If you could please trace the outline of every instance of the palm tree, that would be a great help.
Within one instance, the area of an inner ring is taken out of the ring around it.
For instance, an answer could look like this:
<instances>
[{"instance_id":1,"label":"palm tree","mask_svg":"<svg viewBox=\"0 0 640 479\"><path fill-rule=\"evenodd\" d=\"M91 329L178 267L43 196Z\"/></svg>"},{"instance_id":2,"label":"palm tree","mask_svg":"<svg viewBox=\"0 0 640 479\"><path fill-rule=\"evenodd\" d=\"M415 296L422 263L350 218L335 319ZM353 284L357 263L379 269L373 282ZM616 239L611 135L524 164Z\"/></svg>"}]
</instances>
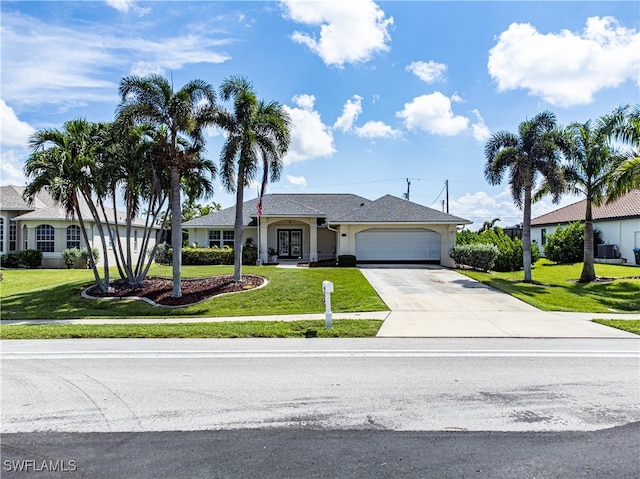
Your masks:
<instances>
[{"instance_id":1,"label":"palm tree","mask_svg":"<svg viewBox=\"0 0 640 479\"><path fill-rule=\"evenodd\" d=\"M243 214L244 188L250 185L262 167L262 185L260 196L264 194L268 182L278 181L282 171L282 159L290 146L290 119L283 107L277 102L258 101L252 84L245 77L230 77L224 81L220 88L220 98L225 101L233 100L233 111L222 111L218 117L217 124L228 134L221 153L221 173L223 185L228 192L236 193L236 204L234 232L234 281L239 282L242 278L242 252L244 227Z\"/></svg>"},{"instance_id":2,"label":"palm tree","mask_svg":"<svg viewBox=\"0 0 640 479\"><path fill-rule=\"evenodd\" d=\"M159 75L150 75L146 77L130 76L121 79L119 90L122 100L118 108L119 120L126 122L148 122L157 128L164 127L168 134L164 152L170 173L170 198L172 241L173 288L172 297L181 297L181 262L182 248L181 193L182 181L187 171L196 168L204 145L203 129L213 123L216 112L214 89L206 82L199 80L191 80L176 93L168 80Z\"/></svg>"},{"instance_id":3,"label":"palm tree","mask_svg":"<svg viewBox=\"0 0 640 479\"><path fill-rule=\"evenodd\" d=\"M612 138L619 140L630 145L632 147L624 154L625 158L611 175L607 191L608 194L607 203L613 202L626 194L633 189L640 188L640 104L633 107L626 106L616 109L610 116L610 121L612 128Z\"/></svg>"},{"instance_id":4,"label":"palm tree","mask_svg":"<svg viewBox=\"0 0 640 479\"><path fill-rule=\"evenodd\" d=\"M512 196L516 205L523 210L523 250L524 282L531 282L531 213L532 191L537 179L540 175L546 179L554 204L559 201L562 188L562 175L560 167L560 151L566 147L561 133L556 126L556 116L551 112L546 111L538 114L532 119L520 123L518 135L505 131L496 132L485 145L485 156L487 161L484 172L486 180L492 185L500 184L506 172L509 171L509 180Z\"/></svg>"},{"instance_id":5,"label":"palm tree","mask_svg":"<svg viewBox=\"0 0 640 479\"><path fill-rule=\"evenodd\" d=\"M106 292L109 284L107 255L104 259L105 271L104 282L100 277L93 254L82 211L82 198L89 207L94 218L97 213L92 200L93 180L91 172L95 159L96 138L98 133L98 125L82 119L76 119L65 123L62 130L48 129L37 131L29 139L29 145L32 151L24 166L25 176L30 180L25 189L23 195L26 201L31 203L39 191L46 189L56 203L64 208L67 219L77 217L89 256L89 263L93 271L96 283L102 292ZM102 249L106 252L106 243Z\"/></svg>"},{"instance_id":6,"label":"palm tree","mask_svg":"<svg viewBox=\"0 0 640 479\"><path fill-rule=\"evenodd\" d=\"M500 218L495 218L491 220L489 220L484 222L482 227L480 228L478 232L482 232L490 230L494 228L496 223L502 220L498 219Z\"/></svg>"},{"instance_id":7,"label":"palm tree","mask_svg":"<svg viewBox=\"0 0 640 479\"><path fill-rule=\"evenodd\" d=\"M570 150L568 156L569 163L565 169L564 175L566 183L565 191L575 195L583 195L586 200L584 242L584 261L579 282L590 282L596 279L594 261L594 234L592 209L602 204L605 198L607 185L612 172L620 162L621 158L611 144L610 138L611 118L603 117L595 122L575 123L570 124L565 131L566 136L570 142ZM540 191L544 193L547 189L546 183Z\"/></svg>"}]
</instances>

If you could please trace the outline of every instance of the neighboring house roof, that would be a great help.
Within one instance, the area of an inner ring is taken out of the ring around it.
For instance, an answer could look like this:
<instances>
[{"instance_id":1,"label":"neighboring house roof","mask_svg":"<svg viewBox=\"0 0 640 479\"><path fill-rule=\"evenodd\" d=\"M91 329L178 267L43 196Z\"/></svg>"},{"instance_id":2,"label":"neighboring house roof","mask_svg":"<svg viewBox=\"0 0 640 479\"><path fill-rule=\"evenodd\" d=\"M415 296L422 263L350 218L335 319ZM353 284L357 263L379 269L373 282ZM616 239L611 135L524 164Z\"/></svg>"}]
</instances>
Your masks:
<instances>
[{"instance_id":1,"label":"neighboring house roof","mask_svg":"<svg viewBox=\"0 0 640 479\"><path fill-rule=\"evenodd\" d=\"M0 199L0 209L5 210L24 211L26 212L12 219L15 220L38 220L42 221L53 220L68 220L64 208L55 204L55 202L47 192L43 190L37 194L32 205L28 205L21 196L25 187L11 186L2 186L0 189L1 194ZM93 222L92 214L85 202L82 199L81 210L84 220L88 222ZM126 220L126 213L121 211L117 211L118 217L118 221L124 224ZM144 226L145 223L143 218L134 218L132 224L136 226ZM110 208L105 208L106 213L110 221L114 218L114 210Z\"/></svg>"},{"instance_id":2,"label":"neighboring house roof","mask_svg":"<svg viewBox=\"0 0 640 479\"><path fill-rule=\"evenodd\" d=\"M262 198L262 215L266 217L312 217L323 218L326 222L335 224L344 223L428 223L469 224L467 220L388 195L374 201L352 194L268 194ZM227 227L233 226L235 221L235 206L184 222L183 227L208 227L212 226ZM257 197L243 203L243 222L245 226L255 226L257 213Z\"/></svg>"},{"instance_id":3,"label":"neighboring house roof","mask_svg":"<svg viewBox=\"0 0 640 479\"><path fill-rule=\"evenodd\" d=\"M32 211L39 208L44 208L55 205L53 199L45 192L39 192L34 198L33 204L29 205L22 197L25 187L23 186L7 185L5 186L0 186L0 209L8 211Z\"/></svg>"},{"instance_id":4,"label":"neighboring house roof","mask_svg":"<svg viewBox=\"0 0 640 479\"><path fill-rule=\"evenodd\" d=\"M640 189L635 189L620 199L610 204L603 204L598 207L593 207L592 213L594 221L630 218L636 218L640 217ZM556 210L532 219L531 226L552 225L574 222L577 221L584 221L586 209L586 199Z\"/></svg>"}]
</instances>

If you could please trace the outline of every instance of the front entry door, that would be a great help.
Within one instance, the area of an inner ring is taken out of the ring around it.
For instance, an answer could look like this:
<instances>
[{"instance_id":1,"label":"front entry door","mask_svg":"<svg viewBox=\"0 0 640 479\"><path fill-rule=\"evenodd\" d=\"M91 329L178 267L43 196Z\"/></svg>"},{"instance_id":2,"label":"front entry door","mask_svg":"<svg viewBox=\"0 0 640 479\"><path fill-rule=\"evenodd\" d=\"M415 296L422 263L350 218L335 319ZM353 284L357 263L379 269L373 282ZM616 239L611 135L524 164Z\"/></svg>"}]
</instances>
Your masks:
<instances>
[{"instance_id":1,"label":"front entry door","mask_svg":"<svg viewBox=\"0 0 640 479\"><path fill-rule=\"evenodd\" d=\"M278 254L279 258L291 258L298 259L302 257L302 229L287 229L278 231Z\"/></svg>"}]
</instances>

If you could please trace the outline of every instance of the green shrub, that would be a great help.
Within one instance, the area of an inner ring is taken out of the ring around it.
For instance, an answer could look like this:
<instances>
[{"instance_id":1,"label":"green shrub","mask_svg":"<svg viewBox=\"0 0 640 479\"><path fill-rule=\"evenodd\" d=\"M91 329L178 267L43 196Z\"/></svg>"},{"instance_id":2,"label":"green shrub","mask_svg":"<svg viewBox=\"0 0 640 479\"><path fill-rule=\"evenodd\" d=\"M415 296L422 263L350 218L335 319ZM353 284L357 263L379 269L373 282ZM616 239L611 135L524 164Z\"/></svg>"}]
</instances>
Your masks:
<instances>
[{"instance_id":1,"label":"green shrub","mask_svg":"<svg viewBox=\"0 0 640 479\"><path fill-rule=\"evenodd\" d=\"M206 248L199 248L187 247L182 249L182 265L226 265L233 264L234 258L233 249L229 247L219 248L220 247Z\"/></svg>"},{"instance_id":2,"label":"green shrub","mask_svg":"<svg viewBox=\"0 0 640 479\"><path fill-rule=\"evenodd\" d=\"M62 255L64 262L68 269L71 269L76 263L79 258L80 254L80 250L77 248L68 248L63 251Z\"/></svg>"},{"instance_id":3,"label":"green shrub","mask_svg":"<svg viewBox=\"0 0 640 479\"><path fill-rule=\"evenodd\" d=\"M479 233L463 230L458 232L456 238L456 243L461 245L470 244L490 244L495 245L498 249L498 255L492 268L493 270L502 272L511 271L515 271L523 268L523 249L521 239L508 237L501 228L496 227ZM540 251L537 245L532 242L531 249L532 264L540 258Z\"/></svg>"},{"instance_id":4,"label":"green shrub","mask_svg":"<svg viewBox=\"0 0 640 479\"><path fill-rule=\"evenodd\" d=\"M584 248L584 224L577 222L569 224L565 229L560 226L551 234L547 236L547 240L544 246L545 256L550 260L557 263L575 263L583 260Z\"/></svg>"},{"instance_id":5,"label":"green shrub","mask_svg":"<svg viewBox=\"0 0 640 479\"><path fill-rule=\"evenodd\" d=\"M493 244L479 243L474 244L469 244L455 245L451 248L450 253L451 258L459 265L465 265L477 270L486 271L493 269L496 260L499 255L499 248Z\"/></svg>"},{"instance_id":6,"label":"green shrub","mask_svg":"<svg viewBox=\"0 0 640 479\"><path fill-rule=\"evenodd\" d=\"M35 249L26 249L18 252L20 263L29 268L37 268L42 265L42 261L43 255L42 251Z\"/></svg>"},{"instance_id":7,"label":"green shrub","mask_svg":"<svg viewBox=\"0 0 640 479\"><path fill-rule=\"evenodd\" d=\"M19 267L20 263L20 259L18 253L14 252L9 252L11 253L0 255L0 266L7 268L15 268Z\"/></svg>"},{"instance_id":8,"label":"green shrub","mask_svg":"<svg viewBox=\"0 0 640 479\"><path fill-rule=\"evenodd\" d=\"M356 256L354 255L338 255L337 262L337 266L342 267L355 267L356 265Z\"/></svg>"},{"instance_id":9,"label":"green shrub","mask_svg":"<svg viewBox=\"0 0 640 479\"><path fill-rule=\"evenodd\" d=\"M172 265L172 249L166 242L158 243L155 254L155 262L159 264L166 265Z\"/></svg>"},{"instance_id":10,"label":"green shrub","mask_svg":"<svg viewBox=\"0 0 640 479\"><path fill-rule=\"evenodd\" d=\"M87 247L84 247L79 250L78 258L86 262L88 268L92 267L90 262L89 255L89 251ZM100 260L100 253L98 247L94 247L90 250L96 263Z\"/></svg>"}]
</instances>

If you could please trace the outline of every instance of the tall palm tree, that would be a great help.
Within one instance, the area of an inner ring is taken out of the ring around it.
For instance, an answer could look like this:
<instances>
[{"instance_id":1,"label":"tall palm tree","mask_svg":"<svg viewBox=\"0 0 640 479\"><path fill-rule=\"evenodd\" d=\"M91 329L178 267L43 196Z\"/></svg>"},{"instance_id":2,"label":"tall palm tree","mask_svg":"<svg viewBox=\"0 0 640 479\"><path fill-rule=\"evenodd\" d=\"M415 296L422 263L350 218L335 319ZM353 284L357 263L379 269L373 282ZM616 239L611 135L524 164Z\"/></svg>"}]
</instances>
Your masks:
<instances>
[{"instance_id":1,"label":"tall palm tree","mask_svg":"<svg viewBox=\"0 0 640 479\"><path fill-rule=\"evenodd\" d=\"M213 123L216 112L214 89L207 83L201 80L193 80L184 85L179 91L175 91L167 79L159 75L150 75L145 77L127 76L121 80L119 90L121 97L121 102L118 107L119 120L126 122L146 122L158 127L165 127L168 133L165 153L170 173L170 190L171 228L172 232L171 241L173 249L172 263L173 267L173 297L181 297L181 263L182 245L181 194L182 180L188 171L198 166L195 158L199 156L204 144L203 128Z\"/></svg>"},{"instance_id":2,"label":"tall palm tree","mask_svg":"<svg viewBox=\"0 0 640 479\"><path fill-rule=\"evenodd\" d=\"M531 282L531 213L532 191L540 175L546 179L554 203L559 202L562 185L562 175L560 167L561 152L566 146L561 133L557 128L555 114L547 111L538 114L532 119L520 123L518 135L505 131L494 133L485 146L486 163L484 172L486 180L493 185L500 184L506 172L509 171L509 182L513 199L516 205L523 210L523 250L524 282Z\"/></svg>"},{"instance_id":3,"label":"tall palm tree","mask_svg":"<svg viewBox=\"0 0 640 479\"><path fill-rule=\"evenodd\" d=\"M89 255L89 262L94 274L96 283L102 292L106 292L109 284L108 271L108 261L105 254L104 262L105 278L101 279L97 268L82 211L82 198L86 202L95 218L97 212L92 200L93 182L91 171L95 158L96 137L98 133L98 126L83 119L75 119L65 123L62 130L48 129L37 131L29 139L29 145L32 151L24 166L25 176L30 180L25 189L23 195L26 201L31 203L38 192L46 189L56 203L64 208L67 219L77 218ZM106 251L106 243L102 249Z\"/></svg>"},{"instance_id":4,"label":"tall palm tree","mask_svg":"<svg viewBox=\"0 0 640 479\"><path fill-rule=\"evenodd\" d=\"M610 116L610 123L612 127L612 138L623 142L629 145L631 148L624 153L625 160L619 164L615 171L611 175L607 191L608 194L607 203L613 202L626 194L633 189L640 188L640 105L636 105L632 107L627 106L616 109Z\"/></svg>"},{"instance_id":5,"label":"tall palm tree","mask_svg":"<svg viewBox=\"0 0 640 479\"><path fill-rule=\"evenodd\" d=\"M590 282L596 279L594 261L595 251L592 207L599 206L604 202L607 185L610 180L610 176L622 159L610 142L611 118L603 117L594 122L588 121L584 123L572 123L565 129L565 134L570 143L570 149L567 156L569 162L564 171L565 185L565 191L575 195L582 195L586 200L584 243L584 259L580 282ZM547 184L541 188L541 192L547 191Z\"/></svg>"},{"instance_id":6,"label":"tall palm tree","mask_svg":"<svg viewBox=\"0 0 640 479\"><path fill-rule=\"evenodd\" d=\"M243 212L244 190L254 180L260 168L262 168L262 188L260 193L262 197L269 181L274 182L279 180L283 168L282 159L288 150L290 143L290 119L283 107L277 102L258 101L253 86L246 78L233 76L225 80L220 88L220 98L225 101L233 100L233 111L221 111L218 117L217 124L228 134L221 153L221 177L223 185L228 192L236 193L236 204L234 232L234 281L238 282L242 280Z\"/></svg>"}]
</instances>

